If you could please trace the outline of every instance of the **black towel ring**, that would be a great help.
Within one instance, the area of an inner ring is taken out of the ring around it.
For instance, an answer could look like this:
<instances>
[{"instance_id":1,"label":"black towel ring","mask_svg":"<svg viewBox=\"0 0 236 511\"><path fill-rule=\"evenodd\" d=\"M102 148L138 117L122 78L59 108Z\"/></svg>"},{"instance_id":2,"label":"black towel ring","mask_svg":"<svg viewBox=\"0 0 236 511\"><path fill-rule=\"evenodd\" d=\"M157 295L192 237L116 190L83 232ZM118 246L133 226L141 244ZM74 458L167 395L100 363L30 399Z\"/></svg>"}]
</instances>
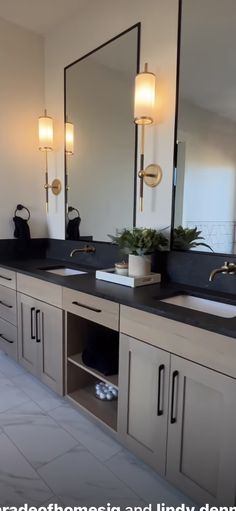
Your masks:
<instances>
[{"instance_id":1,"label":"black towel ring","mask_svg":"<svg viewBox=\"0 0 236 511\"><path fill-rule=\"evenodd\" d=\"M70 206L68 208L68 219L70 219L69 215L71 215L69 214L75 212L77 213L77 217L80 218L80 214L78 209L74 207Z\"/></svg>"},{"instance_id":2,"label":"black towel ring","mask_svg":"<svg viewBox=\"0 0 236 511\"><path fill-rule=\"evenodd\" d=\"M15 216L21 216L16 214L18 213L16 212L20 211L24 210L23 209L27 211L28 215L28 218L26 220L28 221L30 218L30 212L28 208L20 204L18 204L15 210L14 215Z\"/></svg>"}]
</instances>

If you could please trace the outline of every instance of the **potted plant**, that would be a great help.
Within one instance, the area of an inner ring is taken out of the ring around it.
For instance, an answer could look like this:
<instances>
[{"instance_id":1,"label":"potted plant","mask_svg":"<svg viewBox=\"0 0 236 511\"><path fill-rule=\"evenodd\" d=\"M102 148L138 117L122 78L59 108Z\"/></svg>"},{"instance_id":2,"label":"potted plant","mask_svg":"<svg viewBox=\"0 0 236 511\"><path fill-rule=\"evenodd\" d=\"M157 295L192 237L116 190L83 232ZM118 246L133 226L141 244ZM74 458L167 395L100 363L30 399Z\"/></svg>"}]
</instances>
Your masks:
<instances>
[{"instance_id":1,"label":"potted plant","mask_svg":"<svg viewBox=\"0 0 236 511\"><path fill-rule=\"evenodd\" d=\"M113 242L117 244L123 254L127 254L129 256L128 267L128 274L134 276L144 276L151 272L151 255L154 251L165 249L168 245L168 239L162 232L149 228L140 228L136 227L131 229L124 229L115 236L109 235Z\"/></svg>"},{"instance_id":2,"label":"potted plant","mask_svg":"<svg viewBox=\"0 0 236 511\"><path fill-rule=\"evenodd\" d=\"M190 250L199 246L203 246L209 249L213 252L212 248L207 244L198 240L204 240L204 236L201 236L201 231L197 231L197 227L193 228L183 228L182 226L178 226L178 227L173 229L173 237L172 248L178 250Z\"/></svg>"}]
</instances>

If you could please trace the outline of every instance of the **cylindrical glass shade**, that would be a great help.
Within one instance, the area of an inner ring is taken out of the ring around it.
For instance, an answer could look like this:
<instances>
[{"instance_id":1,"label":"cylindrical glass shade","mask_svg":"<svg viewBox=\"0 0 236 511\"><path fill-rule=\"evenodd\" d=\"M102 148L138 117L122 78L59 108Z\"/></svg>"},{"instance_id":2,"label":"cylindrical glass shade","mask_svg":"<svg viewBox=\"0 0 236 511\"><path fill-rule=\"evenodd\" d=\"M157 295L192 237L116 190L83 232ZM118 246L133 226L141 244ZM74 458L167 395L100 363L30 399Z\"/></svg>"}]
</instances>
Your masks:
<instances>
[{"instance_id":1,"label":"cylindrical glass shade","mask_svg":"<svg viewBox=\"0 0 236 511\"><path fill-rule=\"evenodd\" d=\"M38 125L39 131L39 149L43 151L49 151L53 149L53 119L46 115L45 116L39 117Z\"/></svg>"},{"instance_id":2,"label":"cylindrical glass shade","mask_svg":"<svg viewBox=\"0 0 236 511\"><path fill-rule=\"evenodd\" d=\"M145 68L145 71L137 75L135 79L135 92L134 115L134 121L136 124L145 125L153 123L154 117L155 100L156 80L156 76L152 73L147 72Z\"/></svg>"},{"instance_id":3,"label":"cylindrical glass shade","mask_svg":"<svg viewBox=\"0 0 236 511\"><path fill-rule=\"evenodd\" d=\"M65 125L65 148L66 154L71 155L75 154L74 153L74 124L69 122L66 122Z\"/></svg>"}]
</instances>

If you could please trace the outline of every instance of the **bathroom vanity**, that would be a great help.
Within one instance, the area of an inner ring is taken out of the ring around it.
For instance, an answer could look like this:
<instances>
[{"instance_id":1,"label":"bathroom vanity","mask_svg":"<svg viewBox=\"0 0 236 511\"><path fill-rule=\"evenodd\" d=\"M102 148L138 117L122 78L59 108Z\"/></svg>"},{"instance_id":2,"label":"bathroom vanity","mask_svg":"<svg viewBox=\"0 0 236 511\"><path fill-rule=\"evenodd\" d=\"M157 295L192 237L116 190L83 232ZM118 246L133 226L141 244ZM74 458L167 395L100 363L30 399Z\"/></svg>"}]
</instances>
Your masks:
<instances>
[{"instance_id":1,"label":"bathroom vanity","mask_svg":"<svg viewBox=\"0 0 236 511\"><path fill-rule=\"evenodd\" d=\"M236 444L235 440L236 422L236 315L233 308L229 313L230 317L222 317L168 303L167 298L180 294L173 285L166 286L154 285L134 290L106 282L96 281L94 271L79 275L63 276L46 271L48 261L20 261L15 267L3 265L0 269L0 305L1 349L57 393L64 396L132 451L196 502L229 505L234 504L236 473ZM88 341L103 333L108 335L111 343L119 342L119 374L107 376L85 365L82 359L82 352ZM95 397L94 386L99 381L109 382L119 390L118 400L101 401Z\"/></svg>"}]
</instances>

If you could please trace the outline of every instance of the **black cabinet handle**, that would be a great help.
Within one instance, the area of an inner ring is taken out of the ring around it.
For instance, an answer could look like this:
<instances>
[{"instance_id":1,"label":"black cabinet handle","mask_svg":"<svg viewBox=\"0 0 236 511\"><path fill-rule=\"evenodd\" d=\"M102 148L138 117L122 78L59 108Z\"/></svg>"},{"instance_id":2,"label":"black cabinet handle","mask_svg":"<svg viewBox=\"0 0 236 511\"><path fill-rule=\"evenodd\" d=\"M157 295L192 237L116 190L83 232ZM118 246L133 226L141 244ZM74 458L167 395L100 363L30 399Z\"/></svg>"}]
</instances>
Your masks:
<instances>
[{"instance_id":1,"label":"black cabinet handle","mask_svg":"<svg viewBox=\"0 0 236 511\"><path fill-rule=\"evenodd\" d=\"M171 407L171 421L170 419L171 424L173 424L177 422L177 414L175 401L176 385L177 378L178 378L179 373L177 370L173 372L172 379L172 384ZM175 412L175 416L174 414Z\"/></svg>"},{"instance_id":2,"label":"black cabinet handle","mask_svg":"<svg viewBox=\"0 0 236 511\"><path fill-rule=\"evenodd\" d=\"M13 308L13 306L6 303L0 300L0 304L4 306L4 307L11 308L9 309Z\"/></svg>"},{"instance_id":3,"label":"black cabinet handle","mask_svg":"<svg viewBox=\"0 0 236 511\"><path fill-rule=\"evenodd\" d=\"M33 306L31 309L31 339L34 340L35 338L35 336L33 330L34 321L33 314L35 310L35 309Z\"/></svg>"},{"instance_id":4,"label":"black cabinet handle","mask_svg":"<svg viewBox=\"0 0 236 511\"><path fill-rule=\"evenodd\" d=\"M41 342L41 340L39 336L39 325L38 321L40 313L40 311L38 308L36 311L36 341L37 343Z\"/></svg>"},{"instance_id":5,"label":"black cabinet handle","mask_svg":"<svg viewBox=\"0 0 236 511\"><path fill-rule=\"evenodd\" d=\"M12 278L7 277L2 275L0 275L0 279L1 278L8 281L12 281Z\"/></svg>"},{"instance_id":6,"label":"black cabinet handle","mask_svg":"<svg viewBox=\"0 0 236 511\"><path fill-rule=\"evenodd\" d=\"M162 416L164 413L163 397L164 387L163 388L164 382L164 376L165 368L164 364L162 364L159 366L158 375L158 395L157 414L158 416ZM161 400L162 402L162 408L161 405ZM162 376L163 374L163 378L162 380ZM163 386L162 384L163 382Z\"/></svg>"},{"instance_id":7,"label":"black cabinet handle","mask_svg":"<svg viewBox=\"0 0 236 511\"><path fill-rule=\"evenodd\" d=\"M12 344L13 343L15 342L8 339L2 334L0 334L0 338L1 338L8 343Z\"/></svg>"},{"instance_id":8,"label":"black cabinet handle","mask_svg":"<svg viewBox=\"0 0 236 511\"><path fill-rule=\"evenodd\" d=\"M93 308L93 307L82 304L76 301L73 301L72 304L78 306L92 311L97 313L101 313L102 311L102 310L95 308Z\"/></svg>"}]
</instances>

